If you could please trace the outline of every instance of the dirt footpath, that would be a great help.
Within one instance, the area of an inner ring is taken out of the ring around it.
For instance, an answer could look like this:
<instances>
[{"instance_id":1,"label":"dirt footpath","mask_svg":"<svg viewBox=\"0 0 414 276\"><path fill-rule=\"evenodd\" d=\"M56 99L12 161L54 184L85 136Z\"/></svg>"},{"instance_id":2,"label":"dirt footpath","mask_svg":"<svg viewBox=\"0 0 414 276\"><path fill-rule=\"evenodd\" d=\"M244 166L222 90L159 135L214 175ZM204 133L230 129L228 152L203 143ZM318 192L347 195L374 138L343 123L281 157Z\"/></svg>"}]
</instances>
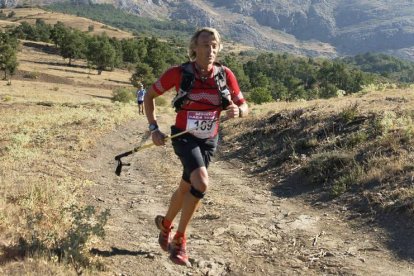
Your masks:
<instances>
[{"instance_id":1,"label":"dirt footpath","mask_svg":"<svg viewBox=\"0 0 414 276\"><path fill-rule=\"evenodd\" d=\"M111 216L106 228L107 235L104 241L94 247L92 252L102 257L108 275L336 275L414 275L414 263L396 260L379 241L385 237L381 232L354 229L336 213L314 209L295 198L280 198L271 193L271 187L275 184L258 181L253 175L247 175L231 161L224 161L217 157L209 170L211 186L189 229L188 248L192 264L191 268L174 265L159 247L157 241L158 233L153 221L156 215L165 213L171 195L181 177L181 166L170 145L144 150L122 159L131 166L124 166L121 176L116 176L114 156L135 147L145 135L147 127L145 118L141 116L137 120L120 127L115 132L100 138L93 156L82 165L97 184L89 188L85 199L88 203L111 210ZM170 119L159 115L161 130L168 131Z\"/></svg>"}]
</instances>

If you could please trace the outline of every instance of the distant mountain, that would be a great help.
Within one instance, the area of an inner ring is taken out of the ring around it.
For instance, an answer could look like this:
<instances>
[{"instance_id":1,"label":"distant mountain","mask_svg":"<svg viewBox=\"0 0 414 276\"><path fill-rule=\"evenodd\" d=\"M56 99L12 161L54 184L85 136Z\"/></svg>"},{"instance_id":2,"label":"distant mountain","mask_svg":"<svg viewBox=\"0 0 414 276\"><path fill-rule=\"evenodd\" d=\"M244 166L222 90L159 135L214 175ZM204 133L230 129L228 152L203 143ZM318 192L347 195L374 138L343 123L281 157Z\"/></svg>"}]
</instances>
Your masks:
<instances>
[{"instance_id":1,"label":"distant mountain","mask_svg":"<svg viewBox=\"0 0 414 276\"><path fill-rule=\"evenodd\" d=\"M160 0L72 0L72 2L92 3L111 3L120 8L136 15L163 20L164 19L179 20L195 26L212 26L218 28L226 38L262 49L282 51L304 55L332 57L350 55L371 51L392 54L408 59L414 60L414 2L410 0L310 0ZM0 0L0 5L12 6L27 3L27 0ZM46 3L56 2L60 0L31 0L37 3Z\"/></svg>"}]
</instances>

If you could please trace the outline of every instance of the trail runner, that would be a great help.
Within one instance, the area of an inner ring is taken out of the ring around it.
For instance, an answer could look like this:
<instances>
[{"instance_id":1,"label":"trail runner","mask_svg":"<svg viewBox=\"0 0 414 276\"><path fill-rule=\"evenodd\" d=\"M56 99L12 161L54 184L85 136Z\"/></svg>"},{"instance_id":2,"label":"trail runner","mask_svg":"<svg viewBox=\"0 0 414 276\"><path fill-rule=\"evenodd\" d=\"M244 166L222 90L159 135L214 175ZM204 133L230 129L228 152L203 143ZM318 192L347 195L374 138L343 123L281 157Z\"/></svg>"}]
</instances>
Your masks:
<instances>
[{"instance_id":1,"label":"trail runner","mask_svg":"<svg viewBox=\"0 0 414 276\"><path fill-rule=\"evenodd\" d=\"M186 250L187 228L200 200L204 197L209 185L209 179L207 169L217 146L220 114L224 109L228 118L244 117L248 115L248 106L241 92L235 76L230 69L215 62L217 55L222 48L219 34L216 29L206 27L196 31L192 37L188 48L190 62L169 68L148 90L144 98L145 111L148 121L153 143L158 146L164 145L166 135L159 129L155 112L155 104L154 99L174 87L178 94L173 102L177 112L175 122L171 129L171 135L196 127L200 127L187 134L172 139L172 145L183 166L182 178L177 189L172 195L166 215L156 215L155 222L157 227L160 231L158 241L163 250L169 252L171 260L177 264L190 266L189 257ZM172 237L173 221L181 210L181 215L175 235Z\"/></svg>"}]
</instances>

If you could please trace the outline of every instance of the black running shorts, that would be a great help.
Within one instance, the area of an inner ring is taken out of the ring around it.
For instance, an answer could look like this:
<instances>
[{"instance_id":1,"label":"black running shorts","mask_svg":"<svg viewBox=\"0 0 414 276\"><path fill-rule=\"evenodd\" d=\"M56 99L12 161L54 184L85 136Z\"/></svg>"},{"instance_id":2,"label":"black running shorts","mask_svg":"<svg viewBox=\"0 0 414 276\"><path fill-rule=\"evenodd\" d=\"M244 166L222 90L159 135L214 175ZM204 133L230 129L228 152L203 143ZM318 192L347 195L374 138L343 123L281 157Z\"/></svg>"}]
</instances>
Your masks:
<instances>
[{"instance_id":1,"label":"black running shorts","mask_svg":"<svg viewBox=\"0 0 414 276\"><path fill-rule=\"evenodd\" d=\"M205 166L207 169L215 151L216 151L218 139L218 134L214 138L202 139L198 138L190 134L184 134L171 140L175 153L180 159L183 166L183 172L182 179L190 183L190 178L191 172L198 168ZM172 135L182 132L172 125L171 130Z\"/></svg>"}]
</instances>

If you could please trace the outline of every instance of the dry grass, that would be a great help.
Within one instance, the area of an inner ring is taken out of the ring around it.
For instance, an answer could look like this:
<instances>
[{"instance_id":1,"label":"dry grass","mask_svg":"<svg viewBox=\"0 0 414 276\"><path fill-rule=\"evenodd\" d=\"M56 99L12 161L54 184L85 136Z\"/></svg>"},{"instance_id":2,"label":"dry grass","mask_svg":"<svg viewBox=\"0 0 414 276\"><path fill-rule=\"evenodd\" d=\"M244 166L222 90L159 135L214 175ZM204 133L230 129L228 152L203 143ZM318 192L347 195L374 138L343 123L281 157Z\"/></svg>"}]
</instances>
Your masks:
<instances>
[{"instance_id":1,"label":"dry grass","mask_svg":"<svg viewBox=\"0 0 414 276\"><path fill-rule=\"evenodd\" d=\"M126 70L115 69L111 72L102 71L102 75L98 75L96 70L91 70L87 68L87 63L83 60L75 60L72 67L67 66L68 61L63 59L62 57L56 54L47 54L36 48L28 47L23 46L21 51L18 53L19 65L19 70L30 72L43 73L58 77L63 77L74 82L75 84L84 85L84 84L102 86L109 85L107 86L121 85L125 86L130 84L129 78L131 77L131 73ZM52 45L40 42L36 45L47 45L52 46ZM24 45L25 41L22 42Z\"/></svg>"},{"instance_id":2,"label":"dry grass","mask_svg":"<svg viewBox=\"0 0 414 276\"><path fill-rule=\"evenodd\" d=\"M80 67L82 60L73 67L65 66L60 57L27 50L19 54L20 70L38 73L42 78L37 79L23 78L13 80L11 85L6 85L5 81L0 81L0 249L0 263L7 263L21 256L35 263L29 266L40 270L32 272L38 275L43 273L45 267L36 261L44 258L48 262L56 263L56 267L50 266L49 275L70 274L83 265L94 267L100 263L85 250L94 240L93 236L97 230L89 229L91 236L87 237L87 243L76 252L65 247L69 240L77 237L79 233L73 228L76 221L75 216L79 211L86 218L88 212L79 200L85 186L94 184L88 180L87 174L78 164L78 160L89 157L87 152L94 146L97 137L112 130L116 126L136 116L136 106L132 104L125 105L111 102L112 87L124 86L130 76L127 71L117 70L113 72L105 72L100 76L88 73L87 68ZM74 257L76 265L71 267L71 271L64 265L60 265L58 261L70 256L52 253L61 250L69 250ZM102 210L92 211L92 217L88 221L92 226L104 223L98 219ZM6 267L15 267L10 263L2 268L4 273L10 272ZM74 84L61 84L70 79ZM37 256L35 260L29 258Z\"/></svg>"},{"instance_id":3,"label":"dry grass","mask_svg":"<svg viewBox=\"0 0 414 276\"><path fill-rule=\"evenodd\" d=\"M21 271L23 275L32 269L36 275L74 274L79 267L65 266L50 251L62 248L61 242L68 239L66 235L73 225L74 206L83 207L79 199L85 185L95 185L88 180L88 172L79 167L78 160L87 157L98 137L136 115L136 106L111 103L112 91L115 87L128 86L131 73L125 70L116 70L98 75L87 68L84 61L75 61L73 67L68 67L59 55L45 54L37 48L24 47L18 56L20 72L10 85L0 81L0 253L1 273L7 274L13 271ZM374 91L331 100L288 103L283 102L252 106L252 115L248 120L228 122L224 139L228 147L234 149L246 163L245 167L252 173L273 179L286 178L298 173L312 172L306 178L323 187L323 191L335 196L355 192L355 200L365 197L379 210L397 210L413 213L413 143L414 125L412 121L414 105L414 90L389 89L382 91ZM47 18L45 11L33 9L17 9L18 17L35 20L39 15ZM99 266L99 260L87 255L86 250L81 252L88 259L80 259L78 265ZM173 112L170 107L162 106L159 113ZM26 259L18 264L11 261L20 257ZM90 238L85 248L96 240ZM96 223L98 215L91 221ZM331 175L330 170L337 168Z\"/></svg>"},{"instance_id":4,"label":"dry grass","mask_svg":"<svg viewBox=\"0 0 414 276\"><path fill-rule=\"evenodd\" d=\"M414 89L390 89L361 93L337 99L290 103L271 103L259 106L252 106L253 119L232 123L225 131L225 141L227 146L238 150L240 158L244 160L249 171L255 174L262 175L268 179L300 179L299 183L283 183L283 185L305 186L313 184L321 190L318 194L310 197L314 200L319 200L325 197L340 197L336 201L345 204L357 204L367 199L370 203L370 208L378 209L379 214L390 210L401 211L412 216L414 208L413 186L414 136L413 110L414 106Z\"/></svg>"},{"instance_id":5,"label":"dry grass","mask_svg":"<svg viewBox=\"0 0 414 276\"><path fill-rule=\"evenodd\" d=\"M99 35L105 32L109 37L114 37L118 39L128 38L132 38L134 36L132 34L113 27L110 27L104 24L88 19L71 15L60 13L55 12L51 12L36 8L20 8L18 9L3 9L3 13L7 14L12 11L15 11L15 16L9 20L18 23L25 21L31 24L35 23L36 19L40 19L44 20L46 24L54 25L59 21L65 24L65 26L71 27L80 30L84 32L88 32L89 26L93 26L94 30L89 33Z\"/></svg>"},{"instance_id":6,"label":"dry grass","mask_svg":"<svg viewBox=\"0 0 414 276\"><path fill-rule=\"evenodd\" d=\"M14 27L19 25L19 23L5 20L0 20L0 29L4 30L5 29L9 28L10 27Z\"/></svg>"}]
</instances>

